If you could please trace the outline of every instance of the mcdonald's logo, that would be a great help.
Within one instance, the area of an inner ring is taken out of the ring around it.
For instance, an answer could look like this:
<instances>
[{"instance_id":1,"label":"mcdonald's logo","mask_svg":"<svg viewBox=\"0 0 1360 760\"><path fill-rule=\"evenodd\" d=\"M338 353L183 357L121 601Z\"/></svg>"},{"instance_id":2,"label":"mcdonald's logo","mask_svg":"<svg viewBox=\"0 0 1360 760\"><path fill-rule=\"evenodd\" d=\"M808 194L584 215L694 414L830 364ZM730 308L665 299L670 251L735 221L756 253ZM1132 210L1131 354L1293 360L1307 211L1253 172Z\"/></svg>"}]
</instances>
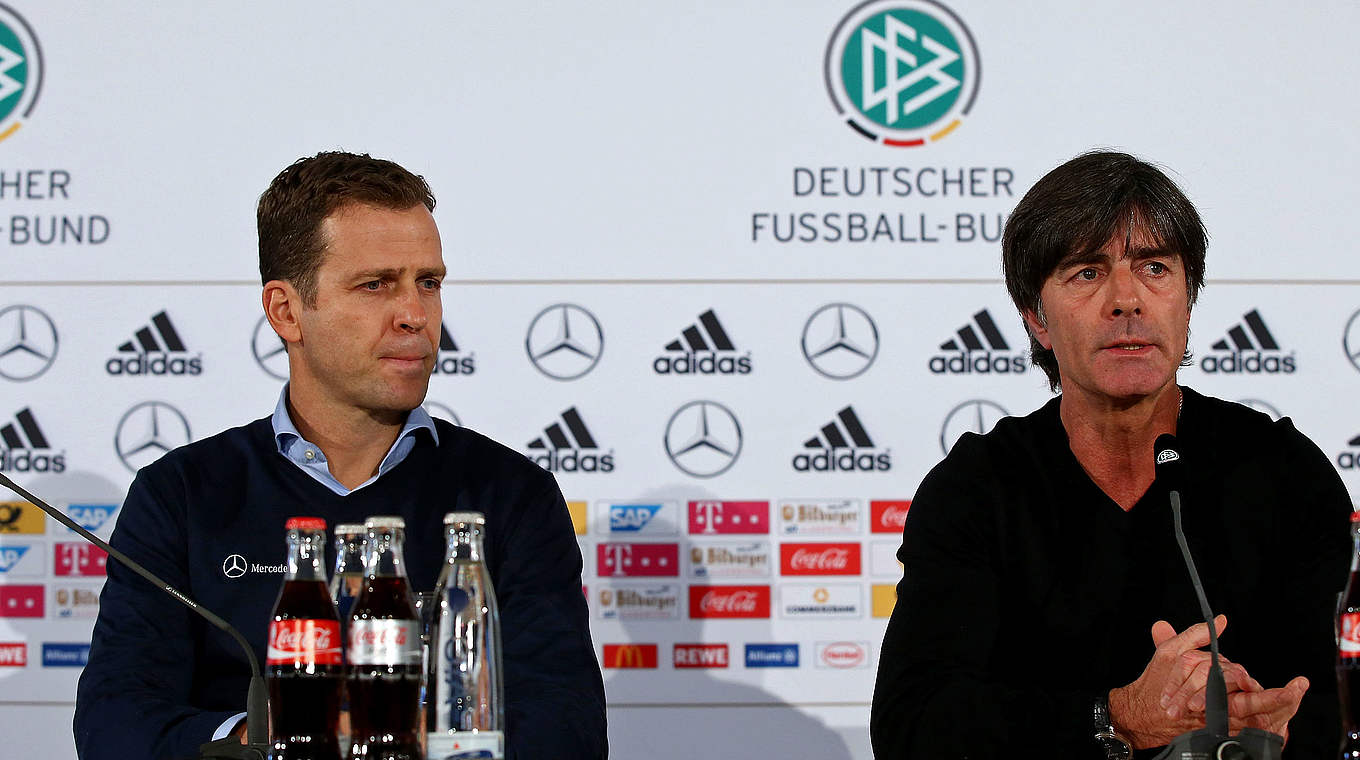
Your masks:
<instances>
[{"instance_id":1,"label":"mcdonald's logo","mask_svg":"<svg viewBox=\"0 0 1360 760\"><path fill-rule=\"evenodd\" d=\"M603 650L603 667L609 669L656 669L658 665L658 646L654 644L605 644Z\"/></svg>"}]
</instances>

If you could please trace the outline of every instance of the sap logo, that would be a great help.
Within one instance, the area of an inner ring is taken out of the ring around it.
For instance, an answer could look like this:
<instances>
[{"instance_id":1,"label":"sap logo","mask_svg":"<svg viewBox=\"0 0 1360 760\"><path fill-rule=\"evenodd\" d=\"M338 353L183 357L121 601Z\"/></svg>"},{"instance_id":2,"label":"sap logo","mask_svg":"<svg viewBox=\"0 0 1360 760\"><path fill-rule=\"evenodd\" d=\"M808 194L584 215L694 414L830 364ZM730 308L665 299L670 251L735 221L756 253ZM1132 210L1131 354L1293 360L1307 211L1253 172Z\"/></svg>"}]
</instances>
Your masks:
<instances>
[{"instance_id":1,"label":"sap logo","mask_svg":"<svg viewBox=\"0 0 1360 760\"><path fill-rule=\"evenodd\" d=\"M0 573L7 573L14 568L29 550L29 546L0 547Z\"/></svg>"},{"instance_id":2,"label":"sap logo","mask_svg":"<svg viewBox=\"0 0 1360 760\"><path fill-rule=\"evenodd\" d=\"M68 515L85 529L92 532L97 531L105 525L109 518L117 509L117 505L107 504L70 504L67 510Z\"/></svg>"},{"instance_id":3,"label":"sap logo","mask_svg":"<svg viewBox=\"0 0 1360 760\"><path fill-rule=\"evenodd\" d=\"M610 532L638 532L648 525L662 508L662 504L632 504L612 507L610 511Z\"/></svg>"}]
</instances>

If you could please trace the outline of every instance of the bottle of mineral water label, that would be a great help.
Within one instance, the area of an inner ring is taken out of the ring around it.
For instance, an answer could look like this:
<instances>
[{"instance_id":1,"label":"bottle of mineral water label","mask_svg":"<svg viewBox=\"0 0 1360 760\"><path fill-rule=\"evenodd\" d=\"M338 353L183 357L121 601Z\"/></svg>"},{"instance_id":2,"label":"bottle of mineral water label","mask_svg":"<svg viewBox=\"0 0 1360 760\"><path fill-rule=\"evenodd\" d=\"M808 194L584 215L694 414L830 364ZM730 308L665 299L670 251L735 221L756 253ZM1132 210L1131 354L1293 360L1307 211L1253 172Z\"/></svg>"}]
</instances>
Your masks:
<instances>
[{"instance_id":1,"label":"bottle of mineral water label","mask_svg":"<svg viewBox=\"0 0 1360 760\"><path fill-rule=\"evenodd\" d=\"M483 560L484 515L477 512L456 512L445 515L447 547L446 561L436 587L427 694L427 751L429 759L504 758L504 733L502 668L498 609L488 571Z\"/></svg>"}]
</instances>

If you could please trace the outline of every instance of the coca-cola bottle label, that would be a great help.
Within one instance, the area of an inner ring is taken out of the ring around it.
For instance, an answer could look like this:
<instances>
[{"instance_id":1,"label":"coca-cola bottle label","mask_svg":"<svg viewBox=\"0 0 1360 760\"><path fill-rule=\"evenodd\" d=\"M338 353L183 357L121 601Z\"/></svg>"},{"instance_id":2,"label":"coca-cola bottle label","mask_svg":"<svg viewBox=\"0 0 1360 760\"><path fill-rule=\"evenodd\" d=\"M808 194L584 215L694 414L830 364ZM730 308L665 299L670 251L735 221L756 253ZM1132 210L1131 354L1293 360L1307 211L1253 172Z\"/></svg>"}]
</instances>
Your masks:
<instances>
[{"instance_id":1,"label":"coca-cola bottle label","mask_svg":"<svg viewBox=\"0 0 1360 760\"><path fill-rule=\"evenodd\" d=\"M267 652L267 665L342 665L341 637L338 621L319 619L290 619L273 621L270 625Z\"/></svg>"},{"instance_id":2,"label":"coca-cola bottle label","mask_svg":"<svg viewBox=\"0 0 1360 760\"><path fill-rule=\"evenodd\" d=\"M498 759L504 757L504 737L501 731L476 731L476 732L430 733L427 737L427 755L430 760L452 760L464 758L493 758Z\"/></svg>"},{"instance_id":3,"label":"coca-cola bottle label","mask_svg":"<svg viewBox=\"0 0 1360 760\"><path fill-rule=\"evenodd\" d=\"M1339 647L1341 658L1360 658L1360 612L1348 612L1342 614Z\"/></svg>"},{"instance_id":4,"label":"coca-cola bottle label","mask_svg":"<svg viewBox=\"0 0 1360 760\"><path fill-rule=\"evenodd\" d=\"M353 665L385 665L390 666L421 665L422 657L419 621L394 619L357 619L350 622L348 641L348 662Z\"/></svg>"}]
</instances>

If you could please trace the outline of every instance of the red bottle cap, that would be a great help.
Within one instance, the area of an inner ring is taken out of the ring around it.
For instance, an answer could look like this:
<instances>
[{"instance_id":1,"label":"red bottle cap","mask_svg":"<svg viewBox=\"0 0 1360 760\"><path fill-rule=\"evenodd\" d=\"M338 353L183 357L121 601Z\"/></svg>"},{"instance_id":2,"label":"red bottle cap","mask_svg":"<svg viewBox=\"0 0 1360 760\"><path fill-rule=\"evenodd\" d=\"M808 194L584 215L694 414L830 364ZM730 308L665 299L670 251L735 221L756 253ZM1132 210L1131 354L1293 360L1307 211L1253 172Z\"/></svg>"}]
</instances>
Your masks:
<instances>
[{"instance_id":1,"label":"red bottle cap","mask_svg":"<svg viewBox=\"0 0 1360 760\"><path fill-rule=\"evenodd\" d=\"M285 530L297 530L324 531L326 528L326 523L323 518L311 517L292 517L287 520L285 524Z\"/></svg>"},{"instance_id":2,"label":"red bottle cap","mask_svg":"<svg viewBox=\"0 0 1360 760\"><path fill-rule=\"evenodd\" d=\"M1353 523L1360 523L1360 510L1356 510L1358 511L1353 511L1350 520Z\"/></svg>"}]
</instances>

